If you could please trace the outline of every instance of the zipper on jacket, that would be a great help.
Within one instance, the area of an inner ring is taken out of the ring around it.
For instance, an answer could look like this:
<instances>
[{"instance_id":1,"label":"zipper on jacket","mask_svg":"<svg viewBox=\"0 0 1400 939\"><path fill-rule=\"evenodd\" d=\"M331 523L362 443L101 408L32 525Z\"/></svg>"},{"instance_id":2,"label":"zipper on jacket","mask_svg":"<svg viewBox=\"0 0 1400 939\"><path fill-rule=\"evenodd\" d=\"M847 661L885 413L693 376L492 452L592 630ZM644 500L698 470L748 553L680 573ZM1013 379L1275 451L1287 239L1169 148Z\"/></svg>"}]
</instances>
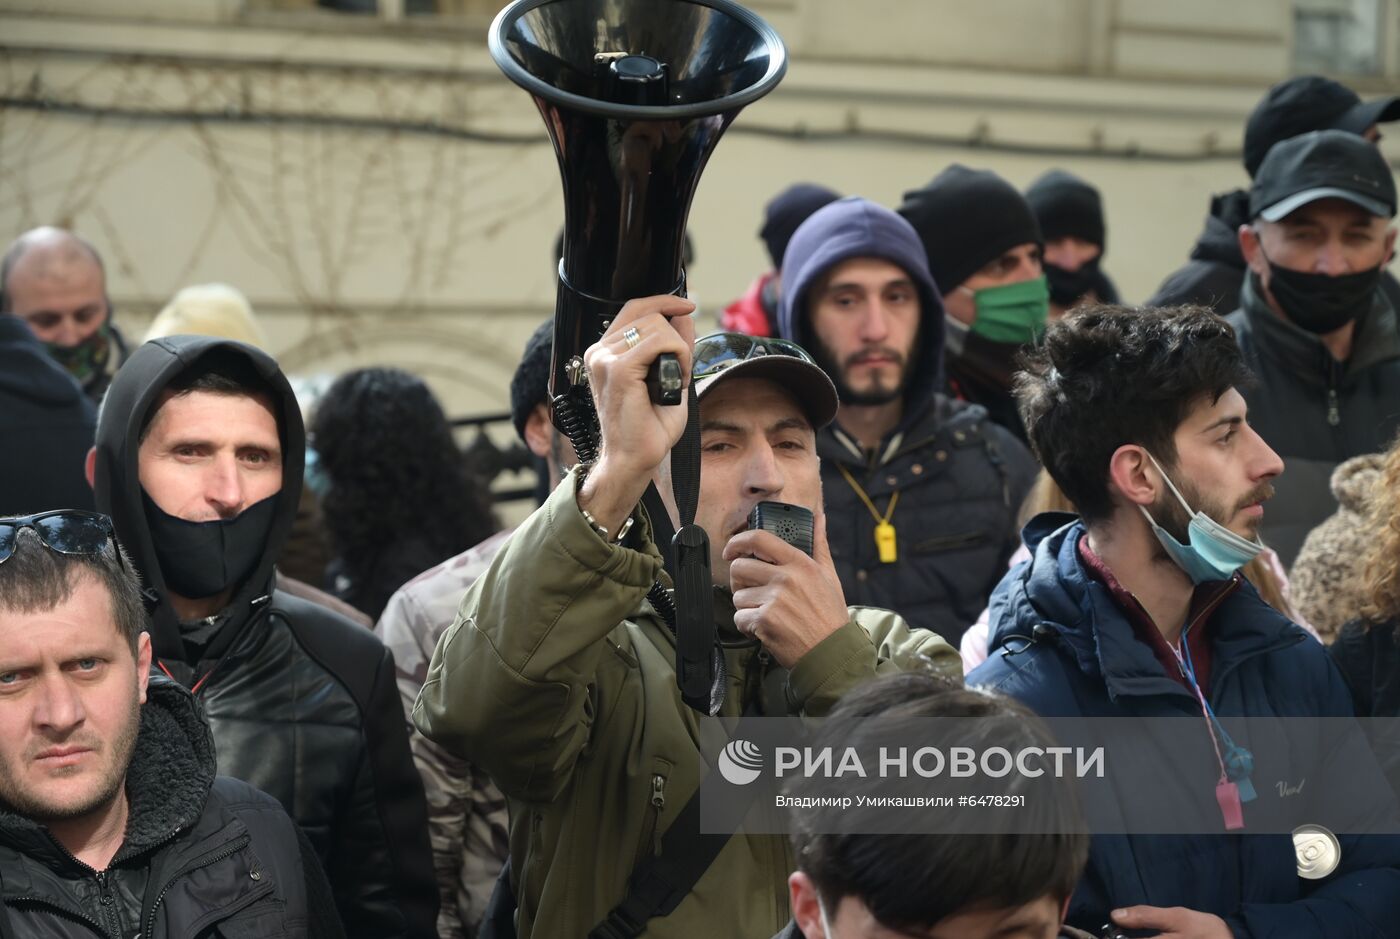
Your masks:
<instances>
[{"instance_id":1,"label":"zipper on jacket","mask_svg":"<svg viewBox=\"0 0 1400 939\"><path fill-rule=\"evenodd\" d=\"M197 859L183 868L167 880L159 892L147 915L145 925L141 935L146 938L153 934L157 912L166 895L175 882L192 872L219 862L239 852L251 842L251 835L244 834L223 849Z\"/></svg>"},{"instance_id":2,"label":"zipper on jacket","mask_svg":"<svg viewBox=\"0 0 1400 939\"><path fill-rule=\"evenodd\" d=\"M35 906L59 913L90 927L96 932L104 936L110 936L108 930L99 922L78 909L59 904L47 898L26 895L22 895L8 901L7 905L13 908L22 904Z\"/></svg>"},{"instance_id":3,"label":"zipper on jacket","mask_svg":"<svg viewBox=\"0 0 1400 939\"><path fill-rule=\"evenodd\" d=\"M1341 417L1339 404L1338 381L1339 366L1329 355L1327 369L1327 420L1330 427L1338 427L1341 422Z\"/></svg>"},{"instance_id":4,"label":"zipper on jacket","mask_svg":"<svg viewBox=\"0 0 1400 939\"><path fill-rule=\"evenodd\" d=\"M95 878L99 888L99 900L103 913L103 917L113 935L123 935L125 931L122 927L120 911L116 909L117 903L109 882L109 870L95 871Z\"/></svg>"},{"instance_id":5,"label":"zipper on jacket","mask_svg":"<svg viewBox=\"0 0 1400 939\"><path fill-rule=\"evenodd\" d=\"M107 885L107 870L98 871L88 864L80 860L50 833L46 831L46 835L51 844L77 867L90 873L98 884L103 910L107 910L114 902ZM78 917L95 928L105 936L122 935L120 916L116 914L116 930L110 928L112 924L104 913L104 922L100 922L88 916L84 913L63 907L41 898L22 898Z\"/></svg>"},{"instance_id":6,"label":"zipper on jacket","mask_svg":"<svg viewBox=\"0 0 1400 939\"><path fill-rule=\"evenodd\" d=\"M651 796L650 801L653 808L655 819L653 826L652 850L654 856L660 854L662 840L659 821L665 806L665 777L659 774L654 774L652 779Z\"/></svg>"}]
</instances>

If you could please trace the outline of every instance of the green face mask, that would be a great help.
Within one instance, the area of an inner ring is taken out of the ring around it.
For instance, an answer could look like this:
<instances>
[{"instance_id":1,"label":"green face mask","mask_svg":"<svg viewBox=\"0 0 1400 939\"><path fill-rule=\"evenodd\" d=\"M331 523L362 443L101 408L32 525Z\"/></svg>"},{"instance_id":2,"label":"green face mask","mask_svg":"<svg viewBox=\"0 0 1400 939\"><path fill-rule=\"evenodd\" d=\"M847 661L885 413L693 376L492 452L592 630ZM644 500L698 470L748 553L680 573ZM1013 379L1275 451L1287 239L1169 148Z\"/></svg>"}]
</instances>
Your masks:
<instances>
[{"instance_id":1,"label":"green face mask","mask_svg":"<svg viewBox=\"0 0 1400 939\"><path fill-rule=\"evenodd\" d=\"M970 331L994 342L1020 344L1035 342L1044 332L1047 324L1050 297L1047 279L1043 275L1034 279L973 291L976 315Z\"/></svg>"}]
</instances>

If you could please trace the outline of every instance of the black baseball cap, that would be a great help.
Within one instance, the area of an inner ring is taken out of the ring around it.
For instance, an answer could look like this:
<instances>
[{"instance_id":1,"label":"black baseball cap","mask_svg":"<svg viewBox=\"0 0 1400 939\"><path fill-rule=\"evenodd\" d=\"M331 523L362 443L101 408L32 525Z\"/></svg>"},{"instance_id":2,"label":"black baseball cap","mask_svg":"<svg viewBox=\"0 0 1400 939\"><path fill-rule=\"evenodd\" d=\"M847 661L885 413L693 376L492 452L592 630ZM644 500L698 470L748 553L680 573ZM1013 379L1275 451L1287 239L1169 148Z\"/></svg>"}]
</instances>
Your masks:
<instances>
[{"instance_id":1,"label":"black baseball cap","mask_svg":"<svg viewBox=\"0 0 1400 939\"><path fill-rule=\"evenodd\" d=\"M1304 134L1275 144L1260 166L1250 193L1250 216L1272 222L1280 220L1303 205L1325 198L1344 199L1379 217L1395 217L1397 199L1395 183L1389 166L1376 146L1356 135L1342 130L1323 130Z\"/></svg>"},{"instance_id":2,"label":"black baseball cap","mask_svg":"<svg viewBox=\"0 0 1400 939\"><path fill-rule=\"evenodd\" d=\"M1247 121L1243 149L1244 167L1254 178L1269 151L1278 142L1312 131L1336 128L1359 136L1374 124L1400 120L1400 98L1392 97L1363 102L1355 92L1336 81L1318 76L1300 76L1275 85L1258 104Z\"/></svg>"}]
</instances>

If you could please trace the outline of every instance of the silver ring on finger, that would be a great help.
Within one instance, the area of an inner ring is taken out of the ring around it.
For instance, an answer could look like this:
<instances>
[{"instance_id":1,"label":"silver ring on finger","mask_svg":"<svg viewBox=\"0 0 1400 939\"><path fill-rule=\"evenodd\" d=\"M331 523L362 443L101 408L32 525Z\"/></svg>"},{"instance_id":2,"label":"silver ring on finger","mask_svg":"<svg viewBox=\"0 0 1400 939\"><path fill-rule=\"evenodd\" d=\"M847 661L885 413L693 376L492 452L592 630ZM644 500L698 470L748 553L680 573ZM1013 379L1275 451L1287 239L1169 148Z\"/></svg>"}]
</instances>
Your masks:
<instances>
[{"instance_id":1,"label":"silver ring on finger","mask_svg":"<svg viewBox=\"0 0 1400 939\"><path fill-rule=\"evenodd\" d=\"M621 334L629 349L634 349L641 341L640 333L638 329L634 327L629 327Z\"/></svg>"}]
</instances>

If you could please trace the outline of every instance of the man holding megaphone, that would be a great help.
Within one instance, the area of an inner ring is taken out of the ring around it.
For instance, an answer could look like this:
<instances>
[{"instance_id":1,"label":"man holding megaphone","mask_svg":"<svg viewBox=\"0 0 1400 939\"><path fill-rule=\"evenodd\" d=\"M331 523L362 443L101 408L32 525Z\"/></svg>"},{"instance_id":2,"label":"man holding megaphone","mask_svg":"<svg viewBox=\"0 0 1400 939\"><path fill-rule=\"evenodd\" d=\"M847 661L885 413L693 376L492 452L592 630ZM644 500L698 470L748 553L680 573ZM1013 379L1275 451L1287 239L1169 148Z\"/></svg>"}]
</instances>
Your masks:
<instances>
[{"instance_id":1,"label":"man holding megaphone","mask_svg":"<svg viewBox=\"0 0 1400 939\"><path fill-rule=\"evenodd\" d=\"M793 860L782 836L741 834L728 838L706 865L676 859L689 842L669 830L697 823L689 803L707 772L696 718L677 690L673 633L645 598L663 563L637 504L653 482L673 511L668 454L685 429L687 408L653 405L645 379L658 355L675 354L699 397L701 473L696 521L709 536L715 615L728 683L720 715L823 715L845 691L880 672L930 665L954 677L961 671L957 654L944 640L884 611L848 607L826 543L815 432L833 419L838 403L832 382L797 344L724 332L693 340L692 303L675 295L632 300L585 355L603 442L596 463L577 467L518 531L467 596L435 654L413 717L424 734L488 772L511 801L511 888L519 901L514 925L520 937L770 937L789 921L785 882ZM750 528L750 517L759 503L791 503L814 515L811 555L768 531ZM633 873L664 862L666 871L701 867L675 889L683 898L654 909L628 892Z\"/></svg>"}]
</instances>

